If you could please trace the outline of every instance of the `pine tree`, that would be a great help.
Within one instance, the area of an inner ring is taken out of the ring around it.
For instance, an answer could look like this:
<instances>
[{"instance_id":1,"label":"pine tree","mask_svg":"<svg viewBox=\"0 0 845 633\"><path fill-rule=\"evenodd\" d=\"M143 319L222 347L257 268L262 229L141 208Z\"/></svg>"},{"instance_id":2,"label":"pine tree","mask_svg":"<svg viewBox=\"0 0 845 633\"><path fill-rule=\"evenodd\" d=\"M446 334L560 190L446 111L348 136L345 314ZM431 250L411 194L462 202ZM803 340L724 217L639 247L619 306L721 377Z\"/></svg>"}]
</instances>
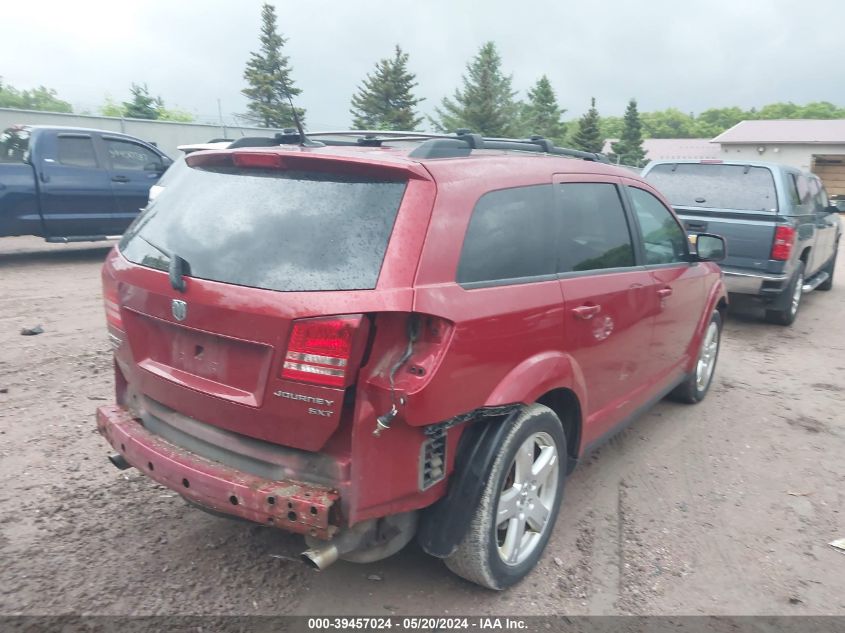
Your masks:
<instances>
[{"instance_id":1,"label":"pine tree","mask_svg":"<svg viewBox=\"0 0 845 633\"><path fill-rule=\"evenodd\" d=\"M591 98L591 108L578 120L578 127L571 140L575 148L583 151L596 153L601 152L603 145L603 141L599 126L599 115L595 105L595 98Z\"/></svg>"},{"instance_id":2,"label":"pine tree","mask_svg":"<svg viewBox=\"0 0 845 633\"><path fill-rule=\"evenodd\" d=\"M414 97L412 90L418 85L413 74L407 70L408 54L403 52L400 46L396 44L394 57L380 60L376 65L375 71L366 77L351 101L352 107L350 111L353 116L353 129L415 130L423 119L416 114L414 107L424 99Z\"/></svg>"},{"instance_id":3,"label":"pine tree","mask_svg":"<svg viewBox=\"0 0 845 633\"><path fill-rule=\"evenodd\" d=\"M537 82L533 88L528 91L528 102L523 106L522 117L522 123L523 131L528 135L538 134L558 144L563 142L566 132L566 124L560 120L566 110L559 108L555 93L547 76L543 75Z\"/></svg>"},{"instance_id":4,"label":"pine tree","mask_svg":"<svg viewBox=\"0 0 845 633\"><path fill-rule=\"evenodd\" d=\"M480 48L479 52L467 66L467 73L462 77L463 85L462 89L456 89L453 99L447 98L442 99L442 108L436 108L438 120L430 119L433 125L440 131L452 132L460 128L468 128L474 132L487 136L507 136L517 134L519 130L518 107L514 100L515 92L511 89L512 77L503 75L501 68L501 59L493 42L487 42Z\"/></svg>"},{"instance_id":5,"label":"pine tree","mask_svg":"<svg viewBox=\"0 0 845 633\"><path fill-rule=\"evenodd\" d=\"M248 117L263 127L281 128L294 126L294 119L288 96L294 97L300 94L301 90L295 87L290 76L289 58L283 55L282 50L287 40L277 32L277 16L273 6L266 3L262 7L262 24L260 38L260 51L251 53L244 72L244 78L250 86L241 92L249 100L247 105ZM304 122L305 110L297 107L300 120Z\"/></svg>"},{"instance_id":6,"label":"pine tree","mask_svg":"<svg viewBox=\"0 0 845 633\"><path fill-rule=\"evenodd\" d=\"M154 120L159 118L159 110L162 106L161 98L150 97L148 86L139 84L132 83L130 91L132 97L131 101L123 102L123 115L129 118L146 119L150 119Z\"/></svg>"},{"instance_id":7,"label":"pine tree","mask_svg":"<svg viewBox=\"0 0 845 633\"><path fill-rule=\"evenodd\" d=\"M645 161L645 152L643 148L642 123L641 123L635 99L630 99L624 118L624 125L620 140L612 145L612 149L621 164L637 167L641 167Z\"/></svg>"}]
</instances>

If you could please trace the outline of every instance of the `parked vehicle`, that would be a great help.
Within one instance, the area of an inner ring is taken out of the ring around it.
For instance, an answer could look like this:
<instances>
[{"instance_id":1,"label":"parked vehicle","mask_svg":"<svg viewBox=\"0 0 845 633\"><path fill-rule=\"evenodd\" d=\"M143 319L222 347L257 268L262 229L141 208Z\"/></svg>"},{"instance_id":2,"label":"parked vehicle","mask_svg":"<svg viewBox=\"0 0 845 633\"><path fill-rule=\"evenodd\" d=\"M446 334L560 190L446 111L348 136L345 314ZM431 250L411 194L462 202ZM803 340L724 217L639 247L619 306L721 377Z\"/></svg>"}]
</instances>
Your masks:
<instances>
[{"instance_id":1,"label":"parked vehicle","mask_svg":"<svg viewBox=\"0 0 845 633\"><path fill-rule=\"evenodd\" d=\"M152 203L107 258L102 274L108 330L115 352L116 404L98 408L98 428L116 451L110 458L118 468L134 467L203 508L303 534L309 547L303 559L321 569L340 558L364 563L394 554L413 538L457 574L486 587L500 590L520 580L537 562L551 534L567 477L580 457L667 394L693 404L705 396L713 378L727 298L716 261L724 255L723 238L701 233L692 256L684 230L660 194L635 174L600 162L597 155L552 147L547 141L490 140L468 133L440 138L361 135L360 146L287 146L202 152L187 157L187 172Z\"/></svg>"},{"instance_id":2,"label":"parked vehicle","mask_svg":"<svg viewBox=\"0 0 845 633\"><path fill-rule=\"evenodd\" d=\"M228 140L221 141L210 141L206 143L186 144L176 147L183 153L168 168L158 181L150 187L148 197L148 202L152 202L167 186L178 178L188 168L185 164L185 158L187 155L197 151L221 149L228 148L232 141Z\"/></svg>"},{"instance_id":3,"label":"parked vehicle","mask_svg":"<svg viewBox=\"0 0 845 633\"><path fill-rule=\"evenodd\" d=\"M148 192L172 161L152 145L127 135L105 131L65 127L20 126L7 129L0 135L0 236L37 235L50 242L96 241L120 236L147 203Z\"/></svg>"},{"instance_id":4,"label":"parked vehicle","mask_svg":"<svg viewBox=\"0 0 845 633\"><path fill-rule=\"evenodd\" d=\"M725 236L729 251L722 267L729 293L759 300L765 307L767 320L782 325L791 325L797 316L803 294L814 289L829 290L832 286L838 243L842 230L836 207L830 205L823 184L816 176L785 165L759 162L709 160L695 161L654 161L644 169L643 177L662 192L669 199L689 232L709 231Z\"/></svg>"},{"instance_id":5,"label":"parked vehicle","mask_svg":"<svg viewBox=\"0 0 845 633\"><path fill-rule=\"evenodd\" d=\"M183 153L167 170L158 182L149 189L149 201L151 202L168 186L183 174L187 169L184 158L189 154L199 151L244 147L263 147L280 145L280 140L285 139L284 135L278 135L271 137L242 137L236 140L226 139L213 139L205 143L184 144L176 147Z\"/></svg>"},{"instance_id":6,"label":"parked vehicle","mask_svg":"<svg viewBox=\"0 0 845 633\"><path fill-rule=\"evenodd\" d=\"M831 198L831 204L837 207L838 211L841 213L845 213L845 196L836 196Z\"/></svg>"}]
</instances>

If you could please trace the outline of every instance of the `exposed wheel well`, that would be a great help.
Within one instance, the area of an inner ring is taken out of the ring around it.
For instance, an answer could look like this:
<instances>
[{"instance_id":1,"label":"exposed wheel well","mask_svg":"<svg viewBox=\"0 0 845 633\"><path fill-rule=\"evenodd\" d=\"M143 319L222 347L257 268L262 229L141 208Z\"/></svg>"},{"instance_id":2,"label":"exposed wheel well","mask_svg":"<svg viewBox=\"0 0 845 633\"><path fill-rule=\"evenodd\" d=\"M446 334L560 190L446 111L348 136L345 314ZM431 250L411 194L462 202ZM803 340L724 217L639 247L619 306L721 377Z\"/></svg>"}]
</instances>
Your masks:
<instances>
[{"instance_id":1,"label":"exposed wheel well","mask_svg":"<svg viewBox=\"0 0 845 633\"><path fill-rule=\"evenodd\" d=\"M808 263L810 251L811 251L811 247L806 247L802 252L799 259L806 265Z\"/></svg>"},{"instance_id":2,"label":"exposed wheel well","mask_svg":"<svg viewBox=\"0 0 845 633\"><path fill-rule=\"evenodd\" d=\"M716 308L720 315L723 324L725 323L727 315L728 306L727 302L725 298L721 298L717 304Z\"/></svg>"},{"instance_id":3,"label":"exposed wheel well","mask_svg":"<svg viewBox=\"0 0 845 633\"><path fill-rule=\"evenodd\" d=\"M560 388L548 392L539 398L537 402L552 409L561 421L566 436L567 448L570 458L577 459L580 446L582 425L582 416L580 404L574 392L565 388Z\"/></svg>"}]
</instances>

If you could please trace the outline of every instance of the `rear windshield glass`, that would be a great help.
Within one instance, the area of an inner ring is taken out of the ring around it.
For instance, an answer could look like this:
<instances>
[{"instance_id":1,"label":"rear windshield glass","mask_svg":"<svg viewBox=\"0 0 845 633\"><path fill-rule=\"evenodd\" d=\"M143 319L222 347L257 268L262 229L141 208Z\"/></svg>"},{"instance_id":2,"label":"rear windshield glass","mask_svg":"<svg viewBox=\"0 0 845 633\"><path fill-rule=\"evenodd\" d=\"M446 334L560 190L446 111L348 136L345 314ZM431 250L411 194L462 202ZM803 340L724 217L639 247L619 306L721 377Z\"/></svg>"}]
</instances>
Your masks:
<instances>
[{"instance_id":1,"label":"rear windshield glass","mask_svg":"<svg viewBox=\"0 0 845 633\"><path fill-rule=\"evenodd\" d=\"M768 168L743 165L681 163L656 165L645 178L661 191L673 206L777 212L777 200L774 180L771 172Z\"/></svg>"},{"instance_id":2,"label":"rear windshield glass","mask_svg":"<svg viewBox=\"0 0 845 633\"><path fill-rule=\"evenodd\" d=\"M177 174L124 235L119 248L127 259L141 265L167 271L172 254L188 262L188 276L238 285L282 291L346 290L375 288L390 235L405 188L405 183L332 173L211 167L189 168Z\"/></svg>"},{"instance_id":3,"label":"rear windshield glass","mask_svg":"<svg viewBox=\"0 0 845 633\"><path fill-rule=\"evenodd\" d=\"M26 161L30 138L30 130L23 128L9 128L0 133L0 163L22 163Z\"/></svg>"},{"instance_id":4,"label":"rear windshield glass","mask_svg":"<svg viewBox=\"0 0 845 633\"><path fill-rule=\"evenodd\" d=\"M185 161L185 156L182 156L175 161L170 165L156 184L160 187L170 186L175 183L177 179L183 175L190 169Z\"/></svg>"}]
</instances>

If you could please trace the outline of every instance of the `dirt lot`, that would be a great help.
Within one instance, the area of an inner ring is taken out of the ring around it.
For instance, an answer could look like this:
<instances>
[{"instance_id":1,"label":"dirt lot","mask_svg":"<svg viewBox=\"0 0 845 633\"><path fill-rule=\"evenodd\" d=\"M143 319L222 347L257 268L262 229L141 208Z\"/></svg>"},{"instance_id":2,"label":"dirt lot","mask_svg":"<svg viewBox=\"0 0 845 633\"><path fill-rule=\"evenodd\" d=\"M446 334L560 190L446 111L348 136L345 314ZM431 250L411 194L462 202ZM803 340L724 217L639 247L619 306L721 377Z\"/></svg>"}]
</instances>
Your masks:
<instances>
[{"instance_id":1,"label":"dirt lot","mask_svg":"<svg viewBox=\"0 0 845 633\"><path fill-rule=\"evenodd\" d=\"M582 614L845 614L845 554L827 544L845 536L845 333L845 271L840 257L838 288L808 296L796 326L786 329L761 323L754 314L731 314L713 388L705 402L694 407L663 402L580 465L569 481L562 512L542 563L524 582L506 593L492 593L459 580L413 545L391 559L371 565L340 563L323 573L309 571L295 559L302 546L299 537L206 515L133 470L118 472L106 461L107 445L95 432L93 409L111 398L111 363L99 290L99 269L105 246L49 246L33 238L0 239L0 480L0 613L195 614ZM21 328L41 324L45 331L40 336L21 337Z\"/></svg>"}]
</instances>

